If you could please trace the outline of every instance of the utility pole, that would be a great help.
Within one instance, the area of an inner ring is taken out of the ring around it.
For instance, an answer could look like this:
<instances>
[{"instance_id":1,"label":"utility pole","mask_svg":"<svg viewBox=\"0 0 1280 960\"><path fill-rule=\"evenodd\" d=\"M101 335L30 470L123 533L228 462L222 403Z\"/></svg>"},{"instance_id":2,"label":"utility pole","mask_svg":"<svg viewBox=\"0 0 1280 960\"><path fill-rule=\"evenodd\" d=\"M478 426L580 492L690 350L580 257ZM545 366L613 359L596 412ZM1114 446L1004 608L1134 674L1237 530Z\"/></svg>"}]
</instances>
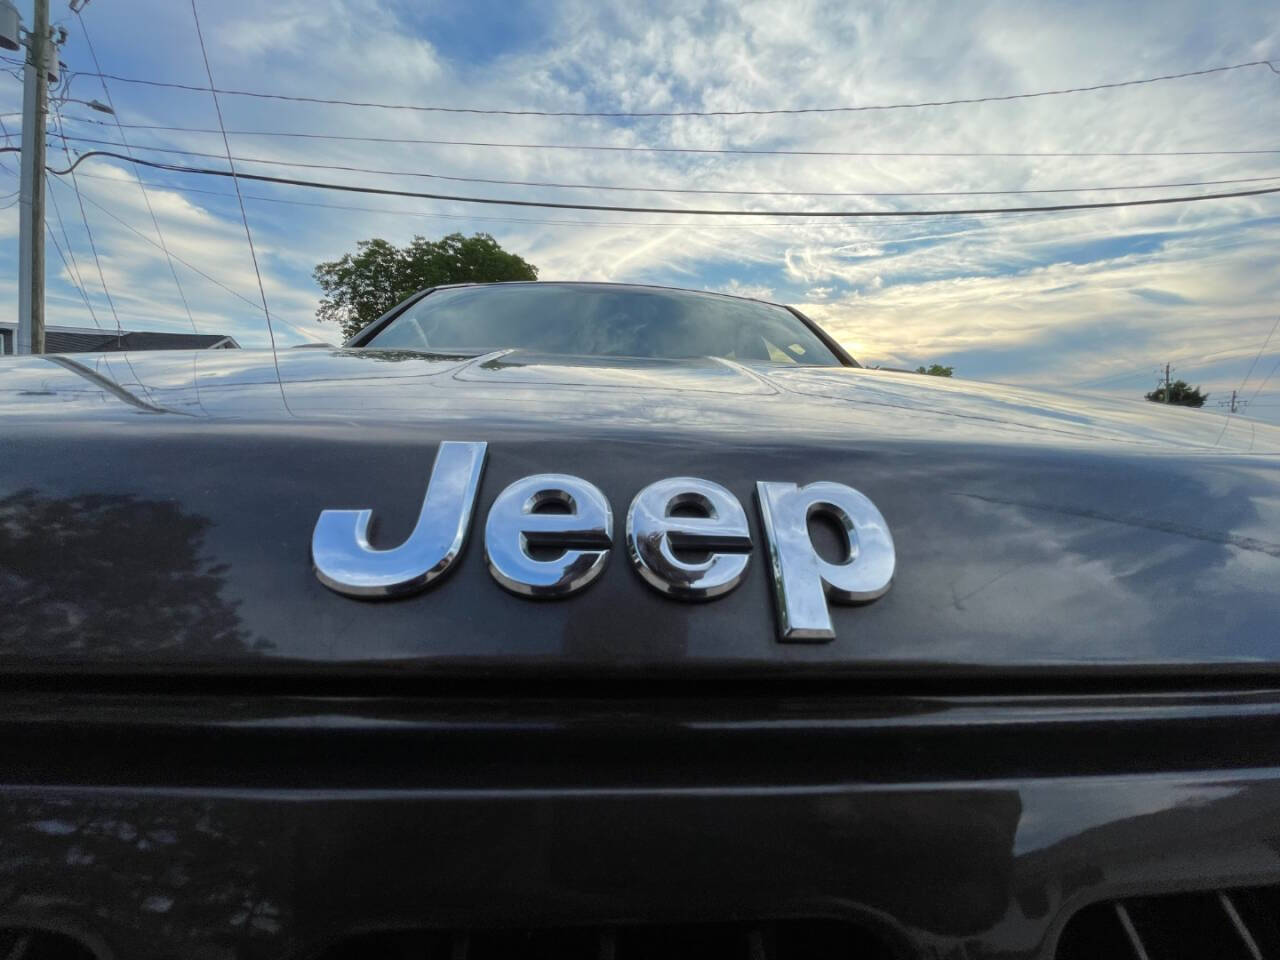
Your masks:
<instances>
[{"instance_id":1,"label":"utility pole","mask_svg":"<svg viewBox=\"0 0 1280 960\"><path fill-rule=\"evenodd\" d=\"M1164 378L1164 403L1169 404L1171 400L1171 378L1170 380L1171 370L1169 362L1165 363Z\"/></svg>"},{"instance_id":2,"label":"utility pole","mask_svg":"<svg viewBox=\"0 0 1280 960\"><path fill-rule=\"evenodd\" d=\"M1238 391L1233 388L1230 401L1218 401L1218 406L1228 406L1230 414L1235 414L1241 411L1244 407L1248 405L1249 401L1237 398Z\"/></svg>"},{"instance_id":3,"label":"utility pole","mask_svg":"<svg viewBox=\"0 0 1280 960\"><path fill-rule=\"evenodd\" d=\"M45 138L49 71L57 62L50 33L48 0L34 0L34 29L25 38L28 51L24 68L24 94L20 181L19 319L17 353L43 353L45 348L44 304ZM54 65L47 61L54 56Z\"/></svg>"}]
</instances>

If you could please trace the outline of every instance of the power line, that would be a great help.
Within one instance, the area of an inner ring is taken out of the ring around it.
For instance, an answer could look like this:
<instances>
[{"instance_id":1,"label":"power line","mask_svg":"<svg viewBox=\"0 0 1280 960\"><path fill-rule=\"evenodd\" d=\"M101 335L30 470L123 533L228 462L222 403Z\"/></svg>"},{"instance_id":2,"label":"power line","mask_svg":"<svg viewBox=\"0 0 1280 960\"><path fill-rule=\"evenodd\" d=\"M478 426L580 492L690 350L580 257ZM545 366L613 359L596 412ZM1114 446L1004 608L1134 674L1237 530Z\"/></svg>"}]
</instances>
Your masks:
<instances>
[{"instance_id":1,"label":"power line","mask_svg":"<svg viewBox=\"0 0 1280 960\"><path fill-rule=\"evenodd\" d=\"M56 197L56 191L49 189L49 195L55 211L55 215L70 257L68 268L81 295L92 320L95 326L101 329L101 324L98 319L96 312L86 292L82 274L75 257L74 250L65 226ZM63 257L65 266L68 257Z\"/></svg>"},{"instance_id":2,"label":"power line","mask_svg":"<svg viewBox=\"0 0 1280 960\"><path fill-rule=\"evenodd\" d=\"M278 160L235 155L232 159L238 162L394 176L412 177L455 182L565 189L579 189L618 192L641 192L704 195L725 195L799 197L904 197L927 196L986 196L1072 193L1123 190L1145 190L1260 182L1280 179L1280 175L1241 178L1140 184L994 190L909 191L787 191L748 190L629 185L611 185L456 176L422 171L394 170L293 160ZM194 157L221 158L222 154L161 147L141 146L136 149ZM53 134L73 142L112 146L130 146L116 141L70 136L59 133Z\"/></svg>"},{"instance_id":3,"label":"power line","mask_svg":"<svg viewBox=\"0 0 1280 960\"><path fill-rule=\"evenodd\" d=\"M187 267L195 273L256 309L262 309L261 305L246 297L176 254L168 252L168 256ZM86 195L84 200L146 242L159 248L159 244L110 210ZM74 269L74 276L80 278L80 272L76 262L73 248L61 217L56 198L56 192L50 191L55 211ZM86 296L86 305L95 324L100 326L91 303ZM119 183L115 178L108 178L90 174L81 174L81 176L94 179L104 179ZM212 192L195 190L186 187L187 192ZM79 279L82 294L84 289L83 279ZM168 185L152 183L148 185L163 187ZM231 197L235 195L222 193L219 195ZM0 120L0 129L4 126ZM6 130L5 135L7 141L8 135Z\"/></svg>"},{"instance_id":4,"label":"power line","mask_svg":"<svg viewBox=\"0 0 1280 960\"><path fill-rule=\"evenodd\" d=\"M1274 375L1280 368L1280 360L1277 360L1267 375L1258 386L1249 402L1253 404Z\"/></svg>"},{"instance_id":5,"label":"power line","mask_svg":"<svg viewBox=\"0 0 1280 960\"><path fill-rule=\"evenodd\" d=\"M187 315L193 331L198 335L199 331L175 268L148 193L135 167L135 175L160 246L165 255L168 266L180 299ZM116 123L125 150L131 157L133 153L113 101L105 78L99 75L99 79L106 102ZM79 8L73 8L96 70L100 71L101 67ZM59 112L58 120L59 134L64 135Z\"/></svg>"},{"instance_id":6,"label":"power line","mask_svg":"<svg viewBox=\"0 0 1280 960\"><path fill-rule=\"evenodd\" d=\"M84 200L79 189L76 177L72 173L72 184L77 200L79 209L101 285L115 324L118 344L122 342L123 334L122 324L113 299L108 288L98 252L84 207ZM125 363L144 392L149 393L148 389L138 375L127 352L124 355ZM88 297L84 290L83 279L77 270L77 276L82 294L88 305ZM90 314L96 325L100 326L91 305ZM61 218L55 201L55 210L61 226ZM63 141L64 154L70 157ZM72 248L68 237L67 238L68 250Z\"/></svg>"},{"instance_id":7,"label":"power line","mask_svg":"<svg viewBox=\"0 0 1280 960\"><path fill-rule=\"evenodd\" d=\"M95 326L100 330L102 329L80 279L78 269L73 271L72 267L57 240L51 226L46 222L46 228L49 232L49 236L65 268L72 278L72 284L80 295L88 310ZM49 194L53 196L53 190ZM71 248L68 243L68 251Z\"/></svg>"},{"instance_id":8,"label":"power line","mask_svg":"<svg viewBox=\"0 0 1280 960\"><path fill-rule=\"evenodd\" d=\"M274 331L251 232L229 143L225 130L225 126L206 50L198 15L196 0L190 0L193 19L205 69L225 150L236 195L266 320L278 386L285 409L290 410L280 372Z\"/></svg>"},{"instance_id":9,"label":"power line","mask_svg":"<svg viewBox=\"0 0 1280 960\"><path fill-rule=\"evenodd\" d=\"M251 306L256 310L261 310L263 305L247 297L232 288L206 273L198 267L176 254L172 254L175 260L205 279ZM101 204L97 202L91 197L85 195L84 200L146 242L158 248L158 243L153 239ZM231 197L235 194L222 194Z\"/></svg>"},{"instance_id":10,"label":"power line","mask_svg":"<svg viewBox=\"0 0 1280 960\"><path fill-rule=\"evenodd\" d=\"M262 304L244 295L230 286L207 273L195 265L175 253L172 255L176 262L186 267L199 276L258 311L262 310ZM157 241L137 228L108 208L97 202L91 196L85 195L83 200L131 232L143 241L159 249ZM227 193L222 196L234 197L234 194ZM160 187L164 184L152 184Z\"/></svg>"},{"instance_id":11,"label":"power line","mask_svg":"<svg viewBox=\"0 0 1280 960\"><path fill-rule=\"evenodd\" d=\"M2 134L6 147L12 147L11 135L7 126L0 117L0 134ZM14 176L19 176L19 172L11 169L7 163L0 162L0 168ZM19 147L15 152L21 152Z\"/></svg>"},{"instance_id":12,"label":"power line","mask_svg":"<svg viewBox=\"0 0 1280 960\"><path fill-rule=\"evenodd\" d=\"M1143 157L1266 155L1280 154L1280 148L1253 148L1218 150L1126 151L855 151L740 148L663 147L639 145L623 145L540 143L362 136L342 134L229 129L227 135L311 139L374 143L479 147L486 148L656 153L665 154L890 158L905 157L938 158L986 158L1091 157L1098 158ZM125 124L125 128L174 132L218 134L219 130L211 128L150 124ZM91 118L67 116L68 120L105 126L111 125Z\"/></svg>"},{"instance_id":13,"label":"power line","mask_svg":"<svg viewBox=\"0 0 1280 960\"><path fill-rule=\"evenodd\" d=\"M308 201L243 193L243 199L296 206L378 213L399 216L457 221L541 225L562 225L630 228L639 227L679 228L693 226L686 222L672 221L662 222L623 220L595 220L495 217L389 209L378 207ZM792 221L766 221L746 224L697 224L698 229L723 229L752 230L764 227L805 227L814 225ZM148 186L187 193L230 198L234 198L235 193L181 186L148 180ZM79 176L84 179L95 179L115 183L121 182L116 178L80 172ZM180 263L187 263L179 258Z\"/></svg>"},{"instance_id":14,"label":"power line","mask_svg":"<svg viewBox=\"0 0 1280 960\"><path fill-rule=\"evenodd\" d=\"M166 255L182 264L200 276L229 293L245 302L256 309L261 309L261 305L251 300L184 259L168 250L105 207L88 197L77 194L81 202L87 202L147 242L163 250ZM55 211L55 215L67 249L66 256L58 246L55 239L55 247L74 279L74 284L80 293L94 325L101 329L101 325L90 299L87 295L81 272L61 214L56 192L51 190L49 195ZM9 134L0 119L0 129L8 143ZM114 178L104 178L89 174L80 174L94 179L110 179L115 182ZM158 186L166 186L162 184L152 184ZM233 194L223 194L227 196L233 196ZM68 255L71 261L68 265Z\"/></svg>"},{"instance_id":15,"label":"power line","mask_svg":"<svg viewBox=\"0 0 1280 960\"><path fill-rule=\"evenodd\" d=\"M389 215L471 222L484 222L518 224L617 227L629 228L638 226L666 228L690 227L691 223L676 221L592 220L500 217L401 210L367 206L307 201L243 193L245 199L271 203L318 208L370 212ZM793 221L765 221L763 222L722 224L697 224L698 229L740 229L752 230L764 227L804 227L816 225ZM234 198L234 193L181 186L148 180L148 186L174 190L185 193ZM82 173L80 177L119 183L118 178Z\"/></svg>"},{"instance_id":16,"label":"power line","mask_svg":"<svg viewBox=\"0 0 1280 960\"><path fill-rule=\"evenodd\" d=\"M1221 430L1217 431L1217 439L1212 441L1215 447L1222 442L1222 438L1226 433L1226 428L1231 425L1231 417L1236 411L1236 407L1243 406L1251 406L1271 378L1275 371L1272 366L1271 374L1267 374L1266 378L1254 393L1252 398L1237 404L1235 398L1236 390L1231 390L1231 405ZM1257 366L1260 359L1276 333L1276 328L1280 328L1280 316L1277 316L1275 323L1271 325L1271 332L1267 334L1267 338L1262 341L1262 346L1258 348L1258 352L1253 357L1253 362L1249 366L1249 370L1240 383L1238 393L1244 393L1244 388L1253 374L1253 367ZM1276 366L1280 368L1280 361L1276 361Z\"/></svg>"},{"instance_id":17,"label":"power line","mask_svg":"<svg viewBox=\"0 0 1280 960\"><path fill-rule=\"evenodd\" d=\"M441 194L268 176L257 174L186 166L132 158L108 151L93 150L80 155L68 169L49 171L60 175L70 173L84 161L96 157L105 157L142 164L156 169L185 174L214 176L345 192L430 199L454 202L550 209L566 209L634 213L659 213L704 216L849 218L928 217L1012 213L1038 213L1160 205L1266 195L1280 192L1280 186L1250 190L1145 199L1013 207L939 209L933 210L854 210L850 211L752 210L735 210L707 208L649 207L508 199ZM0 148L0 152L14 152L14 148Z\"/></svg>"},{"instance_id":18,"label":"power line","mask_svg":"<svg viewBox=\"0 0 1280 960\"><path fill-rule=\"evenodd\" d=\"M456 221L551 225L595 226L632 228L637 226L656 227L687 227L691 224L678 222L644 222L611 220L607 221L591 220L491 217L391 209L378 207L306 201L242 193L245 200L318 208L367 212L397 216ZM174 190L184 193L230 198L236 197L234 193L167 184L156 181L148 181L148 186ZM767 222L747 224L706 224L699 227L718 229L752 229L775 226L795 227L807 224L791 222ZM118 178L81 173L80 177L118 183Z\"/></svg>"},{"instance_id":19,"label":"power line","mask_svg":"<svg viewBox=\"0 0 1280 960\"><path fill-rule=\"evenodd\" d=\"M105 280L105 276L97 249L84 207L84 202L74 172L75 165L73 162L67 171L71 174L72 186L77 199L79 210L103 291L115 323L117 336L121 337L123 333L119 317ZM63 145L64 152L70 161L70 155L64 140Z\"/></svg>"},{"instance_id":20,"label":"power line","mask_svg":"<svg viewBox=\"0 0 1280 960\"><path fill-rule=\"evenodd\" d=\"M1231 408L1216 441L1215 446L1220 442L1230 423L1232 415L1237 412L1237 406L1250 405L1258 395L1256 391L1252 399L1238 404L1236 400L1236 392L1242 393L1252 375L1258 361L1266 349L1280 324L1280 315L1276 320L1250 365L1245 377L1237 391L1232 392ZM1265 387L1266 380L1262 383Z\"/></svg>"},{"instance_id":21,"label":"power line","mask_svg":"<svg viewBox=\"0 0 1280 960\"><path fill-rule=\"evenodd\" d=\"M96 328L103 330L84 286L83 279L76 262L71 245L59 212L58 214L59 225L67 246L67 255L63 251L46 219L45 225L51 240L64 266L73 277L72 284L80 295ZM116 378L109 361L104 354L102 361L113 380ZM126 352L125 357L126 363L134 374L135 379L141 384ZM54 203L55 211L57 213L56 192L50 189L49 194ZM68 253L71 257L68 265Z\"/></svg>"},{"instance_id":22,"label":"power line","mask_svg":"<svg viewBox=\"0 0 1280 960\"><path fill-rule=\"evenodd\" d=\"M102 327L92 303L87 294L80 269L57 201L56 191L49 189L48 194L55 211L55 216L66 247L66 255L59 245L51 227L46 220L46 227L49 231L55 247L66 269L73 279L73 283L80 294L93 323L98 329ZM0 131L3 131L5 142L9 143L9 132L0 118Z\"/></svg>"},{"instance_id":23,"label":"power line","mask_svg":"<svg viewBox=\"0 0 1280 960\"><path fill-rule=\"evenodd\" d=\"M1277 316L1276 321L1254 358L1246 375L1239 388L1240 392L1243 392L1260 358L1271 341L1280 325L1280 316Z\"/></svg>"},{"instance_id":24,"label":"power line","mask_svg":"<svg viewBox=\"0 0 1280 960\"><path fill-rule=\"evenodd\" d=\"M1095 389L1105 384L1124 380L1148 380L1148 373L1144 371L1131 371L1121 373L1101 378L1083 381L1072 385L1085 389Z\"/></svg>"},{"instance_id":25,"label":"power line","mask_svg":"<svg viewBox=\"0 0 1280 960\"><path fill-rule=\"evenodd\" d=\"M80 71L76 75L96 75L121 82L162 88L186 90L249 98L402 111L455 114L626 119L651 118L764 116L849 113L913 109L1012 101L1114 89L1217 74L1265 65L1276 74L1280 72L1268 59L1245 62L1143 78L1021 93L913 102L797 108L778 108L731 110L633 111L558 111L384 103L218 88L179 83Z\"/></svg>"}]
</instances>

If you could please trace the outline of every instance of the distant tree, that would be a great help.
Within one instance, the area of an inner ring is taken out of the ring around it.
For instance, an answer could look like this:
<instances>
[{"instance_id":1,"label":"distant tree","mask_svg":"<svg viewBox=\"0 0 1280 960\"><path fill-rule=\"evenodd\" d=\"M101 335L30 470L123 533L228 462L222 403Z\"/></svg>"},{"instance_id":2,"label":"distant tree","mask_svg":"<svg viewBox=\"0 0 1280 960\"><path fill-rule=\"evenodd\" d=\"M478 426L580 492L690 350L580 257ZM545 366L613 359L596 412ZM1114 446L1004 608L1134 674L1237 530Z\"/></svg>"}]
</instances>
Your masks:
<instances>
[{"instance_id":1,"label":"distant tree","mask_svg":"<svg viewBox=\"0 0 1280 960\"><path fill-rule=\"evenodd\" d=\"M1176 380L1171 385L1169 391L1169 402L1174 405L1181 405L1198 408L1202 406L1209 397L1209 393L1202 393L1199 387L1192 388L1189 384L1182 380ZM1161 385L1151 392L1144 394L1147 400L1158 403L1165 403L1165 387Z\"/></svg>"},{"instance_id":2,"label":"distant tree","mask_svg":"<svg viewBox=\"0 0 1280 960\"><path fill-rule=\"evenodd\" d=\"M953 367L940 365L941 364L934 363L927 368L923 366L918 367L915 372L920 374L943 377L951 377L953 373Z\"/></svg>"},{"instance_id":3,"label":"distant tree","mask_svg":"<svg viewBox=\"0 0 1280 960\"><path fill-rule=\"evenodd\" d=\"M537 280L537 268L517 255L506 251L488 234L478 233L469 238L455 232L434 242L417 235L404 248L379 238L357 242L357 252L344 254L339 260L319 263L312 274L325 293L317 311L317 319L339 323L346 338L351 336L411 294L426 287L456 283Z\"/></svg>"},{"instance_id":4,"label":"distant tree","mask_svg":"<svg viewBox=\"0 0 1280 960\"><path fill-rule=\"evenodd\" d=\"M210 561L204 535L214 526L213 518L180 509L176 502L104 493L60 497L27 488L0 499L0 656L68 655L103 660L126 660L162 656L239 658L268 650L271 644L247 631L234 600L227 596L227 566ZM146 532L146 550L120 550L121 531Z\"/></svg>"}]
</instances>

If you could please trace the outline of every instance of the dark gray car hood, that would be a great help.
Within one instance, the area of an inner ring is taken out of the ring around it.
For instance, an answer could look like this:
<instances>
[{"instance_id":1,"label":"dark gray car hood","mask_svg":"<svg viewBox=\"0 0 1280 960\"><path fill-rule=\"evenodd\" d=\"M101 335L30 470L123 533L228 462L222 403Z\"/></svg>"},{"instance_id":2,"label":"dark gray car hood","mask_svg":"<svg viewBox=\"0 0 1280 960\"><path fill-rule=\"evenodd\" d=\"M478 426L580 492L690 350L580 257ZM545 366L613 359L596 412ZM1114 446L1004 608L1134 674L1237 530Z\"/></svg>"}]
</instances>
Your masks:
<instances>
[{"instance_id":1,"label":"dark gray car hood","mask_svg":"<svg viewBox=\"0 0 1280 960\"><path fill-rule=\"evenodd\" d=\"M0 360L0 658L10 670L309 671L481 674L841 674L1170 672L1258 674L1280 670L1280 429L1201 411L866 370L688 361L599 360L503 353L477 357L303 349L272 354L241 350ZM842 482L865 492L885 515L898 549L897 575L888 595L864 607L831 607L838 639L818 646L778 643L754 495L757 480ZM456 572L422 594L392 602L356 601L326 590L311 571L308 544L317 515L325 508L373 508L381 547L403 540L418 512L437 444L444 439L487 441L489 457L468 545ZM481 541L487 508L507 483L543 471L577 474L602 488L615 511L615 547L606 573L582 594L562 601L530 601L504 593L485 570ZM728 487L749 511L755 550L746 581L728 597L695 606L660 597L629 568L620 529L630 500L646 483L676 475L703 477Z\"/></svg>"}]
</instances>

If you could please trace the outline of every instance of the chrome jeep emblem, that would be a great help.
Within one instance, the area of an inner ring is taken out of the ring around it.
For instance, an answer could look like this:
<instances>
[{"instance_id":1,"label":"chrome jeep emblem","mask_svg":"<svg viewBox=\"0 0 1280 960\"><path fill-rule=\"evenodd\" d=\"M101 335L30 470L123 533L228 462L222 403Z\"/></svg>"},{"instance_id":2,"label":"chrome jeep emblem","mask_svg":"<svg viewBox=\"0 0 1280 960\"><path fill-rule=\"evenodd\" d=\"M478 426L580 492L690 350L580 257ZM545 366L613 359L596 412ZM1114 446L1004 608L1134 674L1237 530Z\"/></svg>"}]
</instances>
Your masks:
<instances>
[{"instance_id":1,"label":"chrome jeep emblem","mask_svg":"<svg viewBox=\"0 0 1280 960\"><path fill-rule=\"evenodd\" d=\"M485 529L485 552L490 572L498 583L517 595L539 598L565 597L584 589L603 572L611 550L613 530L612 510L603 493L592 484L573 476L554 474L529 476L506 487L491 507ZM559 548L562 552L553 559L535 559L530 553L530 547ZM539 507L553 502L567 509L567 513L534 513Z\"/></svg>"},{"instance_id":2,"label":"chrome jeep emblem","mask_svg":"<svg viewBox=\"0 0 1280 960\"><path fill-rule=\"evenodd\" d=\"M658 481L644 488L635 497L627 514L626 541L632 564L644 580L662 594L686 600L708 600L727 594L742 581L748 566L752 544L747 517L738 500L722 486L697 478L680 477ZM676 547L708 552L706 558L696 563L676 556ZM687 505L704 513L701 517L673 516L674 511Z\"/></svg>"},{"instance_id":3,"label":"chrome jeep emblem","mask_svg":"<svg viewBox=\"0 0 1280 960\"><path fill-rule=\"evenodd\" d=\"M866 603L881 597L890 587L896 564L894 545L885 520L873 503L858 490L836 483L815 483L799 488L790 483L757 482L758 502L769 551L780 639L788 641L825 641L835 638L826 600L842 603ZM845 556L838 564L823 559L814 548L808 530L809 518L820 513L834 520L845 536Z\"/></svg>"},{"instance_id":4,"label":"chrome jeep emblem","mask_svg":"<svg viewBox=\"0 0 1280 960\"><path fill-rule=\"evenodd\" d=\"M773 481L755 485L778 621L778 639L785 642L827 642L835 637L827 603L867 603L883 595L891 585L896 563L894 545L884 517L864 494L840 483L820 482L805 486ZM486 443L449 441L440 444L416 526L404 543L391 549L375 549L368 541L372 510L326 510L321 512L312 537L312 558L317 577L326 587L346 596L369 599L403 596L426 588L454 568L466 542L486 456ZM602 491L584 479L562 474L541 474L520 479L506 488L492 504L485 524L484 545L488 570L500 586L517 595L533 599L563 598L585 589L604 572L613 546L613 513ZM737 498L724 487L701 478L679 477L654 482L637 493L626 516L625 544L632 565L644 582L664 596L683 601L708 601L728 594L745 579L753 546L747 515ZM807 525L815 514L832 519L845 536L844 557L836 563L825 559L814 548ZM537 512L547 504L556 504L562 512Z\"/></svg>"},{"instance_id":5,"label":"chrome jeep emblem","mask_svg":"<svg viewBox=\"0 0 1280 960\"><path fill-rule=\"evenodd\" d=\"M441 442L418 520L408 539L395 549L379 550L369 545L368 536L372 510L323 510L313 531L312 554L317 577L328 587L349 597L382 598L401 596L418 591L451 570L464 546L488 446L482 442Z\"/></svg>"}]
</instances>

